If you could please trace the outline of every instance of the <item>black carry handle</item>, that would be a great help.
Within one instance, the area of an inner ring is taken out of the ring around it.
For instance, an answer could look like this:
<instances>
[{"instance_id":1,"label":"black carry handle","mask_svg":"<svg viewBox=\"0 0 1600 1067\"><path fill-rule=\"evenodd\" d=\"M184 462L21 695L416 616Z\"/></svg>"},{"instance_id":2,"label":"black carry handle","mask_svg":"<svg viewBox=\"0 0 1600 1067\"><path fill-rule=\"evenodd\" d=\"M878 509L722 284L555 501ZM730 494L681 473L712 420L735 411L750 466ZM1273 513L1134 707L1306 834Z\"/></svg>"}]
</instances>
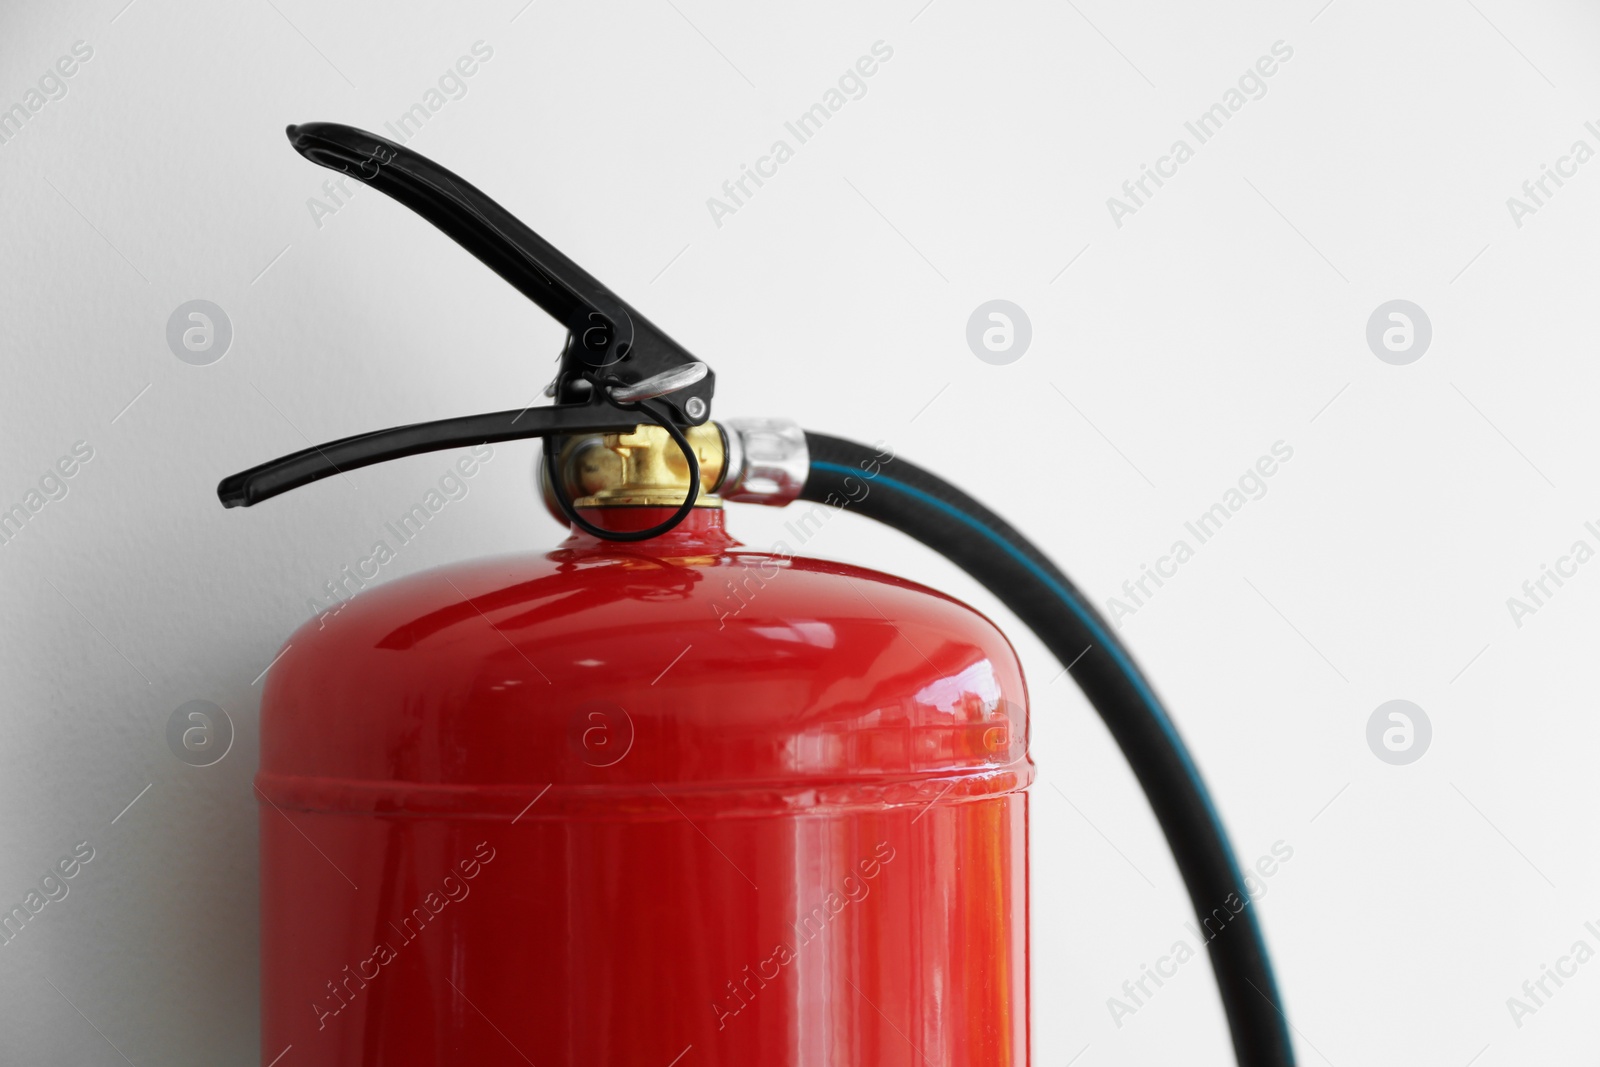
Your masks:
<instances>
[{"instance_id":1,"label":"black carry handle","mask_svg":"<svg viewBox=\"0 0 1600 1067\"><path fill-rule=\"evenodd\" d=\"M334 123L310 123L286 129L291 144L311 161L342 172L391 196L435 225L568 328L568 336L557 376L549 391L556 405L425 422L352 436L297 452L224 478L217 494L226 507L246 507L322 478L389 459L486 442L589 433L626 432L647 421L680 428L702 424L709 418L716 375L593 277L481 191L443 167L398 144L356 128Z\"/></svg>"},{"instance_id":2,"label":"black carry handle","mask_svg":"<svg viewBox=\"0 0 1600 1067\"><path fill-rule=\"evenodd\" d=\"M641 422L638 415L605 404L531 408L432 421L356 435L308 448L226 477L218 486L218 496L225 507L246 507L329 476L384 461L437 450L536 437L589 433L630 432Z\"/></svg>"}]
</instances>

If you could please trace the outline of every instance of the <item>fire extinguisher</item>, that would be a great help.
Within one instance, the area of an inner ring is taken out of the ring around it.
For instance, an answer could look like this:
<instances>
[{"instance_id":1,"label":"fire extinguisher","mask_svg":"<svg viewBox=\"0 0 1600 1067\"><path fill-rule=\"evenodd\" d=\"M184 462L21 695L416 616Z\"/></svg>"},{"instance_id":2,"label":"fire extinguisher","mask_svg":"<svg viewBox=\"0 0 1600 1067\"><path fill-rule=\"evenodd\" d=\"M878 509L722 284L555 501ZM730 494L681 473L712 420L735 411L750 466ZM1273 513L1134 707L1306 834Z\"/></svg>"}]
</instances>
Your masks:
<instances>
[{"instance_id":1,"label":"fire extinguisher","mask_svg":"<svg viewBox=\"0 0 1600 1067\"><path fill-rule=\"evenodd\" d=\"M946 556L994 593L1064 664L1107 724L1148 796L1200 917L1228 910L1209 952L1241 1065L1292 1064L1286 1019L1246 884L1209 794L1171 719L1123 645L1062 571L1005 520L946 481L890 452L770 419L711 421L714 372L481 191L410 149L351 127L317 122L287 130L302 155L381 190L433 223L569 329L548 404L369 432L307 449L223 479L217 491L225 506L248 506L341 471L422 452L458 448L466 472L484 444L541 438L541 491L572 534L554 550L449 565L366 590L325 626L304 626L270 674L261 706L262 1063L293 1067L492 1065L1020 1065L1030 1063L1027 696L1020 664L1003 633L953 598L883 573L803 557L798 550L836 508L886 523ZM797 542L751 552L724 528L725 501L805 508L787 526Z\"/></svg>"}]
</instances>

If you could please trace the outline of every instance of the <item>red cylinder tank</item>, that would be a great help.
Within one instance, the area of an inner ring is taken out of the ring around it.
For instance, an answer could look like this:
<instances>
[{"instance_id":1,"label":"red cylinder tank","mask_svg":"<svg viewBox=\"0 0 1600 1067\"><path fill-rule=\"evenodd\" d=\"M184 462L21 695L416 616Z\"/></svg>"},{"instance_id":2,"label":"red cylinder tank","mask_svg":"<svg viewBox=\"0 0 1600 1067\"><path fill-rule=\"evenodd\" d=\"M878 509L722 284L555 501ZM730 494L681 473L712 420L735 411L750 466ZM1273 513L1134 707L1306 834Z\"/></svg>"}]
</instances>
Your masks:
<instances>
[{"instance_id":1,"label":"red cylinder tank","mask_svg":"<svg viewBox=\"0 0 1600 1067\"><path fill-rule=\"evenodd\" d=\"M969 606L907 581L846 565L743 550L725 533L720 509L702 508L669 535L629 546L575 535L554 551L450 566L373 588L295 634L268 677L261 714L263 1064L291 1067L494 1065L688 1067L934 1064L993 1067L1028 1064L1027 696L1018 660L1001 632ZM643 529L671 509L609 509L606 521Z\"/></svg>"}]
</instances>

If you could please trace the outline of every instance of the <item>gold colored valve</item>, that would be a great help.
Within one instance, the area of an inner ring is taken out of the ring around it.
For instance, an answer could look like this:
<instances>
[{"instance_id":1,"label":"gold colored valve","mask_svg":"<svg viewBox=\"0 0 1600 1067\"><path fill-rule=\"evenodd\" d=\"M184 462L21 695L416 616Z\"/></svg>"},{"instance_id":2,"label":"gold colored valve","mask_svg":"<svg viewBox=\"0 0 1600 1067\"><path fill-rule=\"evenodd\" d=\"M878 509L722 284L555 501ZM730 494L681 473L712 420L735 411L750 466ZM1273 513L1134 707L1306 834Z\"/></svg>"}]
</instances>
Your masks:
<instances>
[{"instance_id":1,"label":"gold colored valve","mask_svg":"<svg viewBox=\"0 0 1600 1067\"><path fill-rule=\"evenodd\" d=\"M572 502L578 507L651 506L678 507L684 502L689 485L689 467L682 451L663 427L646 423L629 433L589 435L572 439L563 450L559 467L567 484L583 494ZM708 422L684 431L700 466L701 490L695 506L721 507L721 499L711 493L722 481L726 456L722 433L715 424Z\"/></svg>"}]
</instances>

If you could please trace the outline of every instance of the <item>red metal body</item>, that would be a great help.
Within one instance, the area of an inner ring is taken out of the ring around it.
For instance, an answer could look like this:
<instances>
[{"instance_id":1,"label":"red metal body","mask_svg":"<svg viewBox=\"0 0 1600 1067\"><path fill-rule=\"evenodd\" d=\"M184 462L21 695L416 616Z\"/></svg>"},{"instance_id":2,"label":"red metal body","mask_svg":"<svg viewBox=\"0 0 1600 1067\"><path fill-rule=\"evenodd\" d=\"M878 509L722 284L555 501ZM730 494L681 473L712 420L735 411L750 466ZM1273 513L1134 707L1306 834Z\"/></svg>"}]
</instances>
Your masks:
<instances>
[{"instance_id":1,"label":"red metal body","mask_svg":"<svg viewBox=\"0 0 1600 1067\"><path fill-rule=\"evenodd\" d=\"M669 536L628 546L575 535L553 552L467 563L384 584L298 631L268 678L261 718L263 1060L280 1066L797 1067L923 1064L994 1067L1028 1064L1027 699L1019 663L1002 633L970 607L918 585L851 566L743 550L724 533L721 511L702 508ZM607 522L656 523L664 510L608 511Z\"/></svg>"}]
</instances>

